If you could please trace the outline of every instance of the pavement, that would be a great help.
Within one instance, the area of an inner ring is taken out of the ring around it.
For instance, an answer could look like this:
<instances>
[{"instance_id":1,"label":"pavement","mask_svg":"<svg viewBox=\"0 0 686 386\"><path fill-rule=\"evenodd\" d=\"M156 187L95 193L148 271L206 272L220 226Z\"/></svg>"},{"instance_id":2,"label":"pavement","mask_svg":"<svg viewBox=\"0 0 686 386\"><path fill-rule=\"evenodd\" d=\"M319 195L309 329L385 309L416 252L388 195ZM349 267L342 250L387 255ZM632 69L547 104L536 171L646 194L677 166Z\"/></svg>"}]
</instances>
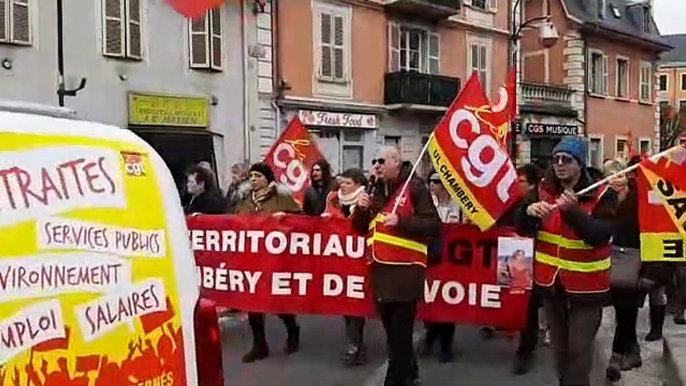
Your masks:
<instances>
[{"instance_id":1,"label":"pavement","mask_svg":"<svg viewBox=\"0 0 686 386\"><path fill-rule=\"evenodd\" d=\"M345 346L342 317L326 316L299 316L301 327L301 351L289 357L283 353L286 335L281 321L273 316L267 318L267 334L272 355L266 360L250 364L241 363L241 356L250 349L250 333L244 313L221 319L225 380L225 386L382 386L385 367L385 337L380 323L375 320L369 321L364 334L370 362L365 366L349 369L342 366L339 357ZM516 339L500 335L488 340L481 337L478 328L458 325L454 346L457 356L454 362L442 365L434 358L420 358L420 373L423 384L427 386L556 386L552 355L549 347L543 346L538 350L533 371L520 377L511 374L513 356L516 348ZM592 386L680 386L675 364L680 364L686 377L686 327L674 325L669 316L665 325L665 341L648 343L643 340L648 330L647 306L639 314L638 330L644 363L642 368L623 373L621 382L609 385L605 379L605 368L611 352L611 344L614 325L612 308L606 308L597 340ZM415 335L416 344L421 342L423 327L418 323ZM663 356L663 346L671 350L671 356Z\"/></svg>"}]
</instances>

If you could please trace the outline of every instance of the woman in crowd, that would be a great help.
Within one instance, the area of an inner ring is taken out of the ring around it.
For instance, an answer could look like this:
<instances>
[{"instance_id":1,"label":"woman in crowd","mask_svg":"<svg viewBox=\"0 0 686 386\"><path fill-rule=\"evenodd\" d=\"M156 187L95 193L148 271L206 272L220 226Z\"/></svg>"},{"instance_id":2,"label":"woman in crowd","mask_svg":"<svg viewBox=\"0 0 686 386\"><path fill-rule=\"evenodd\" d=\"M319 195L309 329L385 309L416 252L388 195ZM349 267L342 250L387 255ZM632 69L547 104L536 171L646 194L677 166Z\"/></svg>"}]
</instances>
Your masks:
<instances>
[{"instance_id":1,"label":"woman in crowd","mask_svg":"<svg viewBox=\"0 0 686 386\"><path fill-rule=\"evenodd\" d=\"M274 180L274 174L270 166L265 163L256 163L251 166L249 170L250 188L239 190L239 199L236 209L236 214L243 215L271 214L278 217L282 216L288 213L300 213L301 209L292 196L288 188L276 184ZM265 333L265 315L261 313L249 312L248 317L253 336L253 348L243 356L243 362L248 363L263 359L270 355ZM299 351L299 343L300 329L293 314L280 314L279 317L287 328L287 339L285 353L290 354Z\"/></svg>"},{"instance_id":2,"label":"woman in crowd","mask_svg":"<svg viewBox=\"0 0 686 386\"><path fill-rule=\"evenodd\" d=\"M333 189L328 195L326 199L326 206L322 217L349 219L355 208L355 204L359 196L365 189L367 184L367 180L363 172L358 169L348 169L341 174L336 178L338 187ZM366 352L363 342L363 336L365 324L365 319L361 317L348 316L344 316L346 337L348 341L348 350L342 354L342 361L344 365L350 367L362 365L367 363Z\"/></svg>"},{"instance_id":3,"label":"woman in crowd","mask_svg":"<svg viewBox=\"0 0 686 386\"><path fill-rule=\"evenodd\" d=\"M439 339L440 349L439 361L446 363L450 362L454 359L454 355L452 347L455 331L455 323L425 322L426 333L422 353L425 356L431 355L435 341ZM450 196L448 192L442 184L438 173L431 173L429 179L429 189L432 195L436 209L443 223L465 223L465 217L461 209ZM440 263L442 244L440 236L432 239L429 245L428 258L428 265L434 265Z\"/></svg>"},{"instance_id":4,"label":"woman in crowd","mask_svg":"<svg viewBox=\"0 0 686 386\"><path fill-rule=\"evenodd\" d=\"M198 164L190 169L187 175L187 189L190 199L183 211L187 214L199 213L202 214L220 214L225 212L225 206L221 196L221 192L217 186L214 173L209 169Z\"/></svg>"},{"instance_id":5,"label":"woman in crowd","mask_svg":"<svg viewBox=\"0 0 686 386\"><path fill-rule=\"evenodd\" d=\"M619 204L617 208L613 229L611 252L612 267L611 274L611 301L615 311L615 329L611 356L606 373L608 380L615 382L621 378L621 371L625 371L640 367L642 363L636 330L639 305L639 293L638 289L639 273L641 268L640 245L640 236L638 222L638 201L637 188L634 175L616 177L610 183L608 187L616 192ZM611 160L604 163L602 172L606 176L614 175L625 168L621 162Z\"/></svg>"}]
</instances>

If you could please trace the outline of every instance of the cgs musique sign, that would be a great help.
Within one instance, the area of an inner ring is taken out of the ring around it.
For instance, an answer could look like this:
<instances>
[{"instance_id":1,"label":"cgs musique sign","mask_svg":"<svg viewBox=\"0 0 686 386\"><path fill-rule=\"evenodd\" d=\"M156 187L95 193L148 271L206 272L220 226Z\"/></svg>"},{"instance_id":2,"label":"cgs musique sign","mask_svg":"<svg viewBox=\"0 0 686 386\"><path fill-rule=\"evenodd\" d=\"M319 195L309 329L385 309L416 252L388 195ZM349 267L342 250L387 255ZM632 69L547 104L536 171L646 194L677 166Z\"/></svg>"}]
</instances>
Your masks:
<instances>
[{"instance_id":1,"label":"cgs musique sign","mask_svg":"<svg viewBox=\"0 0 686 386\"><path fill-rule=\"evenodd\" d=\"M578 126L572 125L549 124L539 123L527 123L526 125L525 134L533 136L549 135L550 136L574 136L578 135Z\"/></svg>"},{"instance_id":2,"label":"cgs musique sign","mask_svg":"<svg viewBox=\"0 0 686 386\"><path fill-rule=\"evenodd\" d=\"M296 116L291 121L286 129L272 147L265 158L265 162L271 166L274 172L276 181L288 187L291 191L296 201L302 202L306 190L309 185L309 172L314 162L324 158L319 151L316 144L310 137L309 133Z\"/></svg>"}]
</instances>

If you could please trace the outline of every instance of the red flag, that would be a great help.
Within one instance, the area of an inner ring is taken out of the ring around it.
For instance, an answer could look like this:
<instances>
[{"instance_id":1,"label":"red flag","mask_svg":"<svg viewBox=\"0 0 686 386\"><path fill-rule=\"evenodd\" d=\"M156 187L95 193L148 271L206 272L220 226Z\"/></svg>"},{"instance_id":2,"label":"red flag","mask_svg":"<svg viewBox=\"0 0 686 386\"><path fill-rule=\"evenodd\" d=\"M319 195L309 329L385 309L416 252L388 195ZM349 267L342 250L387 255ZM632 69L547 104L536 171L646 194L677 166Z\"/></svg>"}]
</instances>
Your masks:
<instances>
[{"instance_id":1,"label":"red flag","mask_svg":"<svg viewBox=\"0 0 686 386\"><path fill-rule=\"evenodd\" d=\"M205 15L208 10L218 7L225 1L223 0L165 0L172 8L182 15L188 18L197 18Z\"/></svg>"},{"instance_id":2,"label":"red flag","mask_svg":"<svg viewBox=\"0 0 686 386\"><path fill-rule=\"evenodd\" d=\"M641 166L649 170L658 176L681 190L686 190L686 149L683 144L669 150L667 154L654 160L650 157L646 158L641 162Z\"/></svg>"},{"instance_id":3,"label":"red flag","mask_svg":"<svg viewBox=\"0 0 686 386\"><path fill-rule=\"evenodd\" d=\"M509 132L508 131L508 124L514 120L516 116L516 68L512 67L509 72L506 82L500 87L496 101L491 105L492 115L491 119L493 123L498 129L498 141L505 146Z\"/></svg>"},{"instance_id":4,"label":"red flag","mask_svg":"<svg viewBox=\"0 0 686 386\"><path fill-rule=\"evenodd\" d=\"M100 359L100 355L89 355L85 356L78 356L76 359L76 372L86 373L90 371L94 371L99 369Z\"/></svg>"},{"instance_id":5,"label":"red flag","mask_svg":"<svg viewBox=\"0 0 686 386\"><path fill-rule=\"evenodd\" d=\"M32 350L39 352L47 352L55 350L64 350L68 349L69 345L70 331L71 331L70 326L65 326L65 338L56 338L42 342L34 346Z\"/></svg>"},{"instance_id":6,"label":"red flag","mask_svg":"<svg viewBox=\"0 0 686 386\"><path fill-rule=\"evenodd\" d=\"M490 104L479 83L478 76L474 73L448 110L446 114L436 128L429 142L429 153L435 168L438 172L445 187L471 220L482 230L490 228L495 222L518 198L518 191L516 187L516 171L506 149L499 141L499 128L494 122Z\"/></svg>"},{"instance_id":7,"label":"red flag","mask_svg":"<svg viewBox=\"0 0 686 386\"><path fill-rule=\"evenodd\" d=\"M175 312L173 306L169 297L166 298L167 309L163 311L154 312L140 317L141 322L144 332L147 334L162 326L167 322L173 319Z\"/></svg>"},{"instance_id":8,"label":"red flag","mask_svg":"<svg viewBox=\"0 0 686 386\"><path fill-rule=\"evenodd\" d=\"M320 152L314 140L312 140L309 133L296 115L290 122L288 126L266 155L264 162L268 164L272 167L277 183L281 183L287 185L291 191L295 200L302 204L305 192L309 185L309 179L310 170L314 162L324 158Z\"/></svg>"}]
</instances>

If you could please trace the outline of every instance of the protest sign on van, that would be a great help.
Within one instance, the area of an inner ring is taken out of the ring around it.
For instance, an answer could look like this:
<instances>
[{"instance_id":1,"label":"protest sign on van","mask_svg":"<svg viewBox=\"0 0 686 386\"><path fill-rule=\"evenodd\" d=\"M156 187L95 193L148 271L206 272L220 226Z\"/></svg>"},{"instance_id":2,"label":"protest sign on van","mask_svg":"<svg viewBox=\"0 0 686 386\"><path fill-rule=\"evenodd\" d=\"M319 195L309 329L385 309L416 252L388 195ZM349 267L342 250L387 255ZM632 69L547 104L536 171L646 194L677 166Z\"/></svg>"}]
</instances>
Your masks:
<instances>
[{"instance_id":1,"label":"protest sign on van","mask_svg":"<svg viewBox=\"0 0 686 386\"><path fill-rule=\"evenodd\" d=\"M0 112L0 288L0 385L61 385L72 384L125 385L187 385L185 335L192 334L182 328L182 310L188 308L180 295L175 249L179 244L169 232L168 208L178 204L178 200L169 200L156 173L166 173L158 156L149 152L150 148L129 132L91 123Z\"/></svg>"}]
</instances>

